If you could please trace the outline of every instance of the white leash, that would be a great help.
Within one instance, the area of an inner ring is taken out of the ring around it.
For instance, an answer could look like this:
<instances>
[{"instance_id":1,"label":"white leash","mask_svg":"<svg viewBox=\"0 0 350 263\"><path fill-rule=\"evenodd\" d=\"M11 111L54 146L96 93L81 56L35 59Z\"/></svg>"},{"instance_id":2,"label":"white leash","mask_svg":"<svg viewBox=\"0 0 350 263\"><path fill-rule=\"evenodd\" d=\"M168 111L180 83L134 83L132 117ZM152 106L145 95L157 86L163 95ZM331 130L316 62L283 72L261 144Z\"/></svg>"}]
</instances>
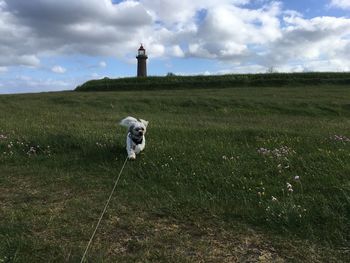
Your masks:
<instances>
[{"instance_id":1,"label":"white leash","mask_svg":"<svg viewBox=\"0 0 350 263\"><path fill-rule=\"evenodd\" d=\"M119 181L120 177L128 159L128 157L127 156L122 167L116 180L113 188L108 199L101 215L93 233L89 241L84 253L80 262L81 263L83 263L84 260L90 245L96 233L102 219L106 211L112 196Z\"/></svg>"}]
</instances>

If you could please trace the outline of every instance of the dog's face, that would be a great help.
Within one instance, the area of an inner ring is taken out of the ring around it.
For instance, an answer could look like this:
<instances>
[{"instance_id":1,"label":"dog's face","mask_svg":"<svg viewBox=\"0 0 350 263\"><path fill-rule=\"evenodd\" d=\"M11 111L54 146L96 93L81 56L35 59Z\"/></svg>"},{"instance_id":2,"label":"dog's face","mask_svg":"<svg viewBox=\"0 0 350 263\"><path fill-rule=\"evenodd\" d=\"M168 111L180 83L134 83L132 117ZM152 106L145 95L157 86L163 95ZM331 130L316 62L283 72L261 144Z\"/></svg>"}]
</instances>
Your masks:
<instances>
[{"instance_id":1,"label":"dog's face","mask_svg":"<svg viewBox=\"0 0 350 263\"><path fill-rule=\"evenodd\" d=\"M129 132L130 132L132 136L137 137L141 137L145 135L146 131L146 130L148 123L147 121L141 120L140 122L136 122L132 124L129 128Z\"/></svg>"}]
</instances>

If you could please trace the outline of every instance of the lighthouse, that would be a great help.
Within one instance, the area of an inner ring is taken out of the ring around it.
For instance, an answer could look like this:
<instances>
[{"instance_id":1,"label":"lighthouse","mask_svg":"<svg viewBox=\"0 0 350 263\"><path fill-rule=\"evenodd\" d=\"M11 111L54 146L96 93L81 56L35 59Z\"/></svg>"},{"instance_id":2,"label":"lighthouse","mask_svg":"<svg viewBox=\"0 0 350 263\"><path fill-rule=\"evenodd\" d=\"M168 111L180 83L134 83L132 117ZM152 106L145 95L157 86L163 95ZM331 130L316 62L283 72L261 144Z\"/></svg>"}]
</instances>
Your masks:
<instances>
[{"instance_id":1,"label":"lighthouse","mask_svg":"<svg viewBox=\"0 0 350 263\"><path fill-rule=\"evenodd\" d=\"M148 58L146 54L146 50L144 48L142 44L138 50L138 55L136 56L137 60L137 77L147 77L147 67L146 62L147 58Z\"/></svg>"}]
</instances>

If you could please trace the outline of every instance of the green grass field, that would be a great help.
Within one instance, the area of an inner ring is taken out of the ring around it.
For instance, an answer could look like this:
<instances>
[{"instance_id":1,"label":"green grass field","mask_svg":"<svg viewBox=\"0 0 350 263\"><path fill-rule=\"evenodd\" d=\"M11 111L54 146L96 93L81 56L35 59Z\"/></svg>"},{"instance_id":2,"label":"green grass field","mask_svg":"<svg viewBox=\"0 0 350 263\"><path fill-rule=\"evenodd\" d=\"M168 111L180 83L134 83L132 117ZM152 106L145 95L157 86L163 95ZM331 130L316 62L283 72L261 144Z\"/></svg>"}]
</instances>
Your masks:
<instances>
[{"instance_id":1,"label":"green grass field","mask_svg":"<svg viewBox=\"0 0 350 263\"><path fill-rule=\"evenodd\" d=\"M116 191L87 256L87 262L350 262L350 88L346 86L315 87L243 88L101 92L66 92L0 96L0 262L79 262L125 158L125 128L118 126L118 120L130 115L150 121L145 152L135 160L127 163Z\"/></svg>"}]
</instances>

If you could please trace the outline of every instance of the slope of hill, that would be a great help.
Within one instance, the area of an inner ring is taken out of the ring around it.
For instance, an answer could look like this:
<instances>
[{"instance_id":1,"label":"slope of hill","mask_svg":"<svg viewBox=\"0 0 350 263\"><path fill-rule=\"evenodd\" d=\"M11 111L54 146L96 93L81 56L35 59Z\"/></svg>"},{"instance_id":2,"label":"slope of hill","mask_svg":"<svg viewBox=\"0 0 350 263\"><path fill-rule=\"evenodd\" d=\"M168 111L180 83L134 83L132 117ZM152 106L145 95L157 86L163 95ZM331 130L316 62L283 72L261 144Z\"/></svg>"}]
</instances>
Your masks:
<instances>
[{"instance_id":1,"label":"slope of hill","mask_svg":"<svg viewBox=\"0 0 350 263\"><path fill-rule=\"evenodd\" d=\"M239 74L212 76L177 76L161 77L133 78L127 78L111 79L107 78L96 80L91 80L77 87L75 91L107 91L130 90L147 90L176 89L211 88L245 87L269 87L274 86L276 87L289 86L293 87L297 85L305 86L322 85L350 85L350 73L283 73L261 74Z\"/></svg>"}]
</instances>

